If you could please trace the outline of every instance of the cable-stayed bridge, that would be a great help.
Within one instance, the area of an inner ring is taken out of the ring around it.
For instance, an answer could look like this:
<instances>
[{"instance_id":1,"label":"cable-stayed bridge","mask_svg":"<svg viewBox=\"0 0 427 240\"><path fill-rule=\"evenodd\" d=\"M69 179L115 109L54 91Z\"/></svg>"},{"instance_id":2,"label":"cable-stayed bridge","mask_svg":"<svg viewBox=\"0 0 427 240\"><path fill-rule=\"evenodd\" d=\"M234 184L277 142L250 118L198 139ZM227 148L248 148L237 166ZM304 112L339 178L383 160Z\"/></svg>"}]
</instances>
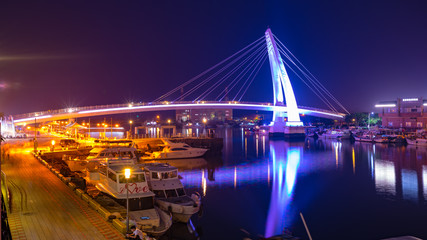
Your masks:
<instances>
[{"instance_id":1,"label":"cable-stayed bridge","mask_svg":"<svg viewBox=\"0 0 427 240\"><path fill-rule=\"evenodd\" d=\"M36 121L43 122L64 119L72 119L83 117L139 112L186 109L238 109L272 111L273 115L270 132L283 132L283 128L298 127L304 125L300 120L300 114L336 119L343 118L348 111L288 49L268 28L265 35L245 47L217 64L178 86L151 102L141 103L77 107L15 115L15 124L19 125ZM269 58L273 89L273 103L247 102L242 101L251 98L246 93L256 78L267 57ZM299 106L295 97L291 82L287 72L287 68L299 79L324 103L328 110L309 107Z\"/></svg>"}]
</instances>

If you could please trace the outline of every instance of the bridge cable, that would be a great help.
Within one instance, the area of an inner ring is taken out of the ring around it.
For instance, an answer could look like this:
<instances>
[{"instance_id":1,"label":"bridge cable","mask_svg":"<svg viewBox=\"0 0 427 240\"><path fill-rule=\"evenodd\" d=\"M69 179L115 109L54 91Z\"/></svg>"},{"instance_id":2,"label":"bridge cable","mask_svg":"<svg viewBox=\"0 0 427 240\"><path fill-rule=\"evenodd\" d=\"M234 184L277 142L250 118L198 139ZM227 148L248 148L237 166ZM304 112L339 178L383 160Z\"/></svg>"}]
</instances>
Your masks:
<instances>
[{"instance_id":1,"label":"bridge cable","mask_svg":"<svg viewBox=\"0 0 427 240\"><path fill-rule=\"evenodd\" d=\"M226 80L231 76L243 65L250 60L253 56L257 54L264 49L265 49L265 43L263 43L251 54L241 62L229 72L225 74L222 78L211 86L195 99L194 101L196 101L200 99L205 98L213 91L218 87Z\"/></svg>"},{"instance_id":2,"label":"bridge cable","mask_svg":"<svg viewBox=\"0 0 427 240\"><path fill-rule=\"evenodd\" d=\"M216 99L220 98L219 102L220 101L226 96L227 92L227 91L231 91L243 78L250 70L254 65L262 59L263 55L267 52L266 49L266 45L264 45L260 50L258 54L245 68L235 77L233 81L226 86L222 92L218 95ZM222 98L221 96L224 92L224 96ZM261 50L265 49L264 50L264 51Z\"/></svg>"},{"instance_id":3,"label":"bridge cable","mask_svg":"<svg viewBox=\"0 0 427 240\"><path fill-rule=\"evenodd\" d=\"M329 101L320 91L316 86L310 86L297 72L285 61L283 61L287 66L290 70L291 69L294 74L317 96L333 111L335 112L339 112L336 109ZM286 56L286 53L282 52L279 48L279 52ZM297 68L299 67L297 66L296 66ZM305 73L303 72L302 72L303 74ZM314 89L312 88L315 87Z\"/></svg>"},{"instance_id":4,"label":"bridge cable","mask_svg":"<svg viewBox=\"0 0 427 240\"><path fill-rule=\"evenodd\" d=\"M235 56L245 50L258 42L259 44L259 42L264 40L265 36L263 36L261 37L235 53L218 63L212 67L206 70L194 77L182 84L168 92L158 98L153 101L155 102L160 101L163 99L164 99L172 94L177 91L191 83L212 70L228 61Z\"/></svg>"},{"instance_id":5,"label":"bridge cable","mask_svg":"<svg viewBox=\"0 0 427 240\"><path fill-rule=\"evenodd\" d=\"M337 112L338 112L334 106L329 102L326 97L321 94L318 89L314 89L296 72L288 63L289 62L284 61L284 64L308 87L315 95L319 97L319 99L327 105L332 111Z\"/></svg>"},{"instance_id":6,"label":"bridge cable","mask_svg":"<svg viewBox=\"0 0 427 240\"><path fill-rule=\"evenodd\" d=\"M215 77L231 66L240 59L244 56L246 55L250 52L255 48L260 47L258 46L264 42L261 41L242 54L243 55L239 56L235 59L229 63L225 66L220 69L212 75L208 77L208 78L201 82L177 99L182 99L186 97L202 86L210 81Z\"/></svg>"},{"instance_id":7,"label":"bridge cable","mask_svg":"<svg viewBox=\"0 0 427 240\"><path fill-rule=\"evenodd\" d=\"M338 105L346 112L349 113L347 109L332 95L310 71L306 68L304 64L302 64L298 58L282 43L278 37L273 34L274 38L278 41L280 45L282 45L285 50L303 67L308 73L312 77L311 81L317 82L318 86Z\"/></svg>"},{"instance_id":8,"label":"bridge cable","mask_svg":"<svg viewBox=\"0 0 427 240\"><path fill-rule=\"evenodd\" d=\"M259 64L262 60L265 54L266 56L267 52L265 47L265 51L260 52L256 58L256 59L253 60L254 63L249 66L246 67L244 71L244 73L239 79L239 80L234 83L231 88L232 89L238 84L249 71L251 68L252 70L240 88L237 92L233 99L234 102L237 97L237 96L248 81L249 79L252 75ZM221 102L226 95L225 93L224 95L220 100ZM227 86L228 88L231 84L230 82L229 86ZM220 96L222 94L221 92ZM254 68L252 67L255 66Z\"/></svg>"},{"instance_id":9,"label":"bridge cable","mask_svg":"<svg viewBox=\"0 0 427 240\"><path fill-rule=\"evenodd\" d=\"M238 101L240 102L243 97L248 89L249 87L252 83L259 72L259 71L264 64L268 56L268 54L266 53L263 58L262 62L259 66L257 71L256 72L253 76L252 80L249 83L246 88L243 92L241 96ZM234 98L233 101L235 100Z\"/></svg>"}]
</instances>

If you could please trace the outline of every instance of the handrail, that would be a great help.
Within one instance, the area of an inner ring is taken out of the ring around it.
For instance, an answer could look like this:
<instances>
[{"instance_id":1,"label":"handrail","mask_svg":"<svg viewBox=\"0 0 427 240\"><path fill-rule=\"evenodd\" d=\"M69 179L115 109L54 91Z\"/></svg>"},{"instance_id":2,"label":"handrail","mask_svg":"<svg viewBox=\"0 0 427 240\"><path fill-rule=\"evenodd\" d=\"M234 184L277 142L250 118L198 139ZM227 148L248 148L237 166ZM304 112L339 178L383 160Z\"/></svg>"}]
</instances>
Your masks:
<instances>
[{"instance_id":1,"label":"handrail","mask_svg":"<svg viewBox=\"0 0 427 240\"><path fill-rule=\"evenodd\" d=\"M14 115L13 117L15 120L40 116L56 114L60 114L77 112L85 110L91 110L111 108L129 107L130 108L140 106L149 106L161 105L184 104L196 104L213 103L236 104L250 104L265 105L269 105L273 106L273 103L263 102L248 102L226 101L219 102L217 101L205 101L199 100L201 101L180 101L170 102L166 101L158 102L144 102L128 104L114 104L104 105L86 106L80 107L51 110L29 113ZM334 114L340 114L333 111L322 109L305 106L298 106L310 110L320 111L322 112Z\"/></svg>"}]
</instances>

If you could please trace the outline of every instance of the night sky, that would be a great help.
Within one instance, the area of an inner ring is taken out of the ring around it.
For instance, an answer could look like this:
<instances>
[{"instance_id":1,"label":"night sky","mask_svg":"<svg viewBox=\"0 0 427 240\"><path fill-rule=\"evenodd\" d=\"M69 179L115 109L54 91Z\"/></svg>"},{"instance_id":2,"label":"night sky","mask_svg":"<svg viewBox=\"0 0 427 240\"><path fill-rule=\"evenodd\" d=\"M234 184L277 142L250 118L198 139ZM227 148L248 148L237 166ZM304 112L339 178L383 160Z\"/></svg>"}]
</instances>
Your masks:
<instances>
[{"instance_id":1,"label":"night sky","mask_svg":"<svg viewBox=\"0 0 427 240\"><path fill-rule=\"evenodd\" d=\"M395 99L399 97L427 97L427 1L194 1L134 1L2 1L0 5L0 112L14 114L69 107L147 101L152 100L219 62L264 35L267 26L308 68L339 101L351 112L376 110L372 106L378 101ZM272 101L270 68L265 64L244 99L250 101ZM290 76L299 105L327 108L300 81Z\"/></svg>"}]
</instances>

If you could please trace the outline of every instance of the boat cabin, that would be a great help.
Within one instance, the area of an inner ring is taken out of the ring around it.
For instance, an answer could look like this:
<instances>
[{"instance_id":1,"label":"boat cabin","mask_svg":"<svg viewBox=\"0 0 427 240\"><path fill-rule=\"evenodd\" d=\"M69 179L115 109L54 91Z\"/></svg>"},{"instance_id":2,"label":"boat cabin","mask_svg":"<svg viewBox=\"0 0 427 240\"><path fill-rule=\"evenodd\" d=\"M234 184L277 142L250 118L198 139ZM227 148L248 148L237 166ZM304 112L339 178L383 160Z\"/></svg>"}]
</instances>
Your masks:
<instances>
[{"instance_id":1,"label":"boat cabin","mask_svg":"<svg viewBox=\"0 0 427 240\"><path fill-rule=\"evenodd\" d=\"M152 192L159 198L170 198L184 196L186 195L185 191L181 182L178 177L178 169L168 164L158 163L148 164L144 165L144 170L147 176L149 186Z\"/></svg>"},{"instance_id":2,"label":"boat cabin","mask_svg":"<svg viewBox=\"0 0 427 240\"><path fill-rule=\"evenodd\" d=\"M149 189L145 173L136 165L127 166L125 165L118 165L102 164L99 168L100 179L97 186L100 190L117 199L126 200L128 193L130 211L134 211L154 208L154 194ZM125 179L125 169L127 168L131 169L131 175L129 179ZM126 184L128 187L128 192L126 189Z\"/></svg>"}]
</instances>

